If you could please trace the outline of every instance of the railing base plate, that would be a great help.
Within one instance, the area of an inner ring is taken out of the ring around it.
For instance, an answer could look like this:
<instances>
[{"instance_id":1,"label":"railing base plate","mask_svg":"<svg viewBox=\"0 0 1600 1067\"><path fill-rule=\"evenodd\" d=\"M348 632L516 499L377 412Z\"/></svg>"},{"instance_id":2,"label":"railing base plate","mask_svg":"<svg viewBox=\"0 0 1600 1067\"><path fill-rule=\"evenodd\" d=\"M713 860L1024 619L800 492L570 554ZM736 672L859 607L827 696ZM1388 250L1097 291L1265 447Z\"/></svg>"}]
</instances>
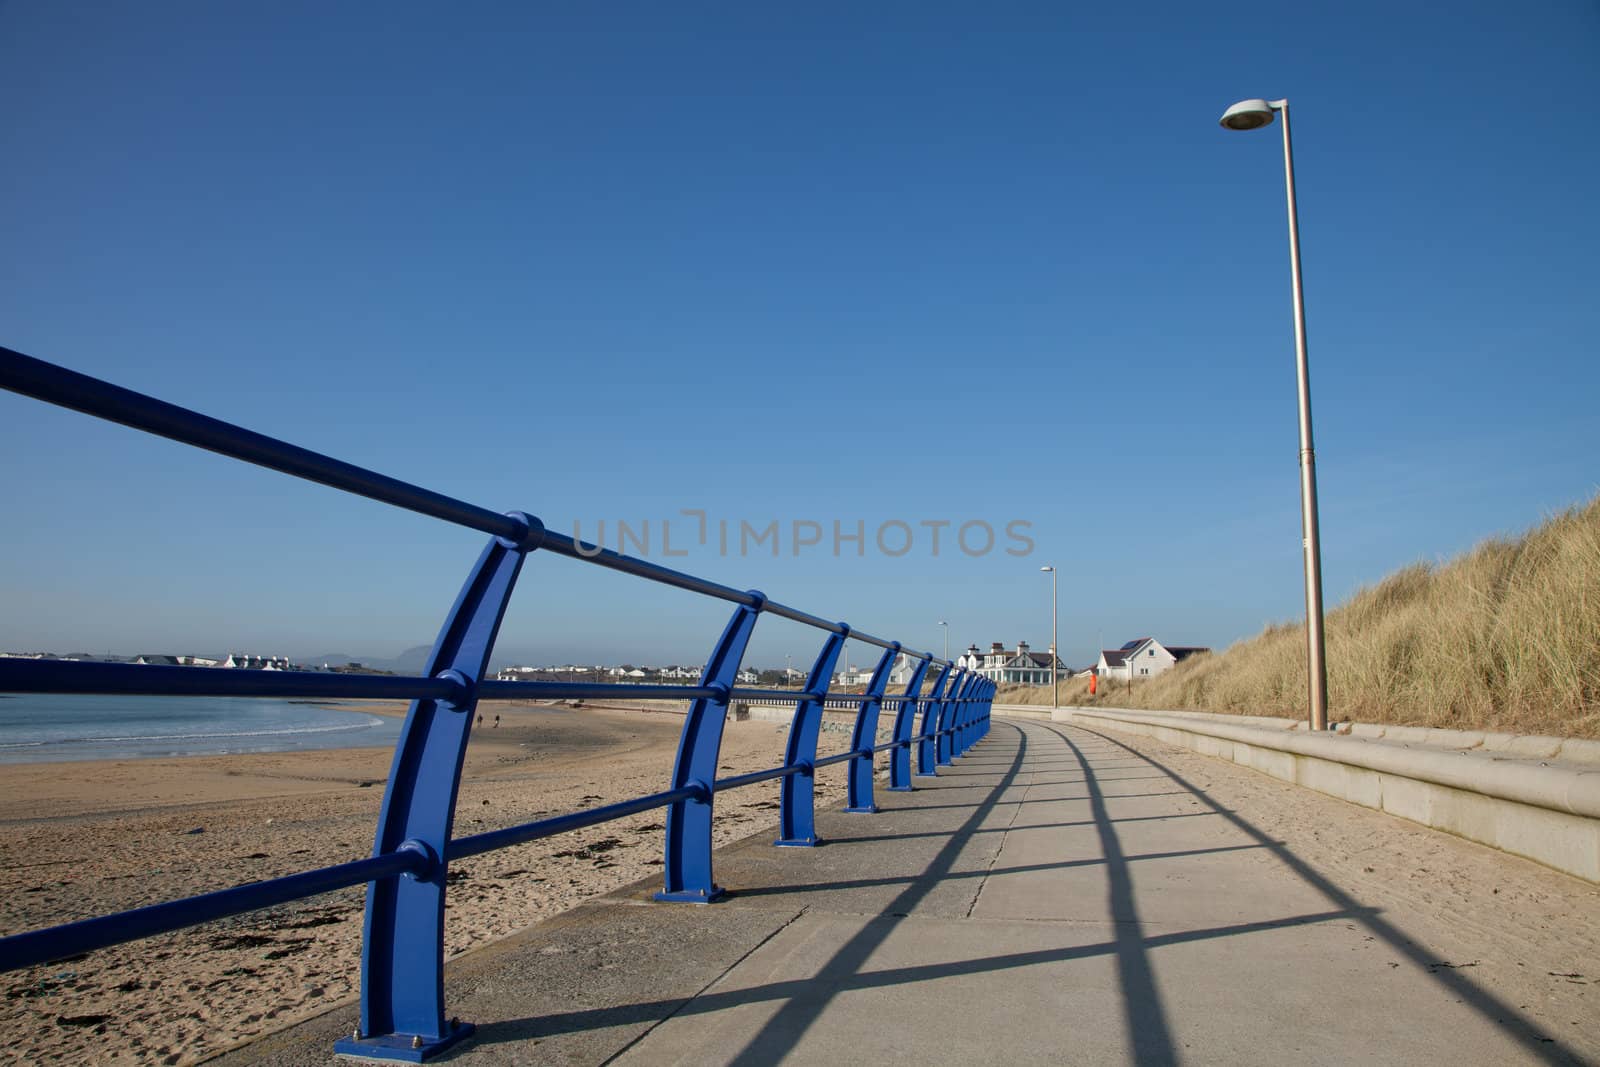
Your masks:
<instances>
[{"instance_id":1,"label":"railing base plate","mask_svg":"<svg viewBox=\"0 0 1600 1067\"><path fill-rule=\"evenodd\" d=\"M816 847L821 843L819 838L813 836L809 838L793 839L787 839L781 838L774 841L773 844L779 847Z\"/></svg>"},{"instance_id":2,"label":"railing base plate","mask_svg":"<svg viewBox=\"0 0 1600 1067\"><path fill-rule=\"evenodd\" d=\"M881 810L876 804L862 807L847 807L842 810L847 813L866 814L876 814Z\"/></svg>"},{"instance_id":3,"label":"railing base plate","mask_svg":"<svg viewBox=\"0 0 1600 1067\"><path fill-rule=\"evenodd\" d=\"M397 1034L377 1035L360 1038L348 1037L338 1040L334 1047L334 1055L346 1058L375 1062L401 1062L420 1063L449 1049L475 1032L475 1026L467 1023L457 1023L450 1034L434 1041L416 1045L412 1035Z\"/></svg>"},{"instance_id":4,"label":"railing base plate","mask_svg":"<svg viewBox=\"0 0 1600 1067\"><path fill-rule=\"evenodd\" d=\"M913 791L913 787L908 785L906 786L900 786L890 785L885 787L887 791L904 792L908 792Z\"/></svg>"},{"instance_id":5,"label":"railing base plate","mask_svg":"<svg viewBox=\"0 0 1600 1067\"><path fill-rule=\"evenodd\" d=\"M688 890L672 892L663 891L655 893L653 899L659 902L682 902L702 904L712 903L723 898L726 894L726 890L719 886L712 886L709 892L701 890Z\"/></svg>"}]
</instances>

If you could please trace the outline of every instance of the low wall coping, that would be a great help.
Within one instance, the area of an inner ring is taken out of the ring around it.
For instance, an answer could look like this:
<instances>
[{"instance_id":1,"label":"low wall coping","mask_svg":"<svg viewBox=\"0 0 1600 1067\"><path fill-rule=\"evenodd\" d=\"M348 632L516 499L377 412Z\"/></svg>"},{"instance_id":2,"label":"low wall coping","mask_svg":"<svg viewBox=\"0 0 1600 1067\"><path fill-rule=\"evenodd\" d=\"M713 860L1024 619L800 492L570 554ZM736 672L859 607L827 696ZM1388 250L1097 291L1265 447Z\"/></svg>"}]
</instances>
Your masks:
<instances>
[{"instance_id":1,"label":"low wall coping","mask_svg":"<svg viewBox=\"0 0 1600 1067\"><path fill-rule=\"evenodd\" d=\"M1361 731L1312 733L1293 721L1174 711L1150 711L1072 706L1059 709L1067 715L1170 727L1245 744L1317 758L1590 818L1600 818L1600 762L1573 757L1600 749L1594 742L1402 727L1373 726ZM1539 756L1547 749L1567 757L1560 762ZM1505 739L1528 744L1506 744Z\"/></svg>"}]
</instances>

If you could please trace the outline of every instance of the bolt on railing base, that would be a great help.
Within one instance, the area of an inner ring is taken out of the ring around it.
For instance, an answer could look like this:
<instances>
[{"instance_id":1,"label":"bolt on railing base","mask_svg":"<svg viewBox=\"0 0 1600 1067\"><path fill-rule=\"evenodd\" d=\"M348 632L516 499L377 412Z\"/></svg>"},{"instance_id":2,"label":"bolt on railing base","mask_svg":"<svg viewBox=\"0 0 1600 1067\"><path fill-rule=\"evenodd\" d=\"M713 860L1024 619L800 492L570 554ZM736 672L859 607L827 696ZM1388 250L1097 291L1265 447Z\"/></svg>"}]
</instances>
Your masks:
<instances>
[{"instance_id":1,"label":"bolt on railing base","mask_svg":"<svg viewBox=\"0 0 1600 1067\"><path fill-rule=\"evenodd\" d=\"M472 1024L452 1020L450 1032L445 1036L429 1041L419 1035L389 1034L360 1037L353 1036L340 1039L335 1043L334 1052L336 1056L368 1061L420 1063L445 1051L473 1034L477 1028Z\"/></svg>"},{"instance_id":2,"label":"bolt on railing base","mask_svg":"<svg viewBox=\"0 0 1600 1067\"><path fill-rule=\"evenodd\" d=\"M713 885L709 891L701 889L674 891L670 892L661 891L654 894L653 899L659 902L682 902L702 904L708 904L720 900L726 896L726 890L720 886Z\"/></svg>"},{"instance_id":3,"label":"bolt on railing base","mask_svg":"<svg viewBox=\"0 0 1600 1067\"><path fill-rule=\"evenodd\" d=\"M816 847L821 843L819 838L815 834L802 838L779 838L772 843L777 847L796 847L803 848Z\"/></svg>"}]
</instances>

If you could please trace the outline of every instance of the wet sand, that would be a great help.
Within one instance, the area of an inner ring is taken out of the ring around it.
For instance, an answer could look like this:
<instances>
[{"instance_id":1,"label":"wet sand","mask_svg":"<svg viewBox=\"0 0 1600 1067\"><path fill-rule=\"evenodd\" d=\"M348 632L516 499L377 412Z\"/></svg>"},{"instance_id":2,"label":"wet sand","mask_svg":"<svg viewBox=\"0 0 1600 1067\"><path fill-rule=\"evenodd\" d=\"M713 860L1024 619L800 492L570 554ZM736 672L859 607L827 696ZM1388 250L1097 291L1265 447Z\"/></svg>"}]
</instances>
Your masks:
<instances>
[{"instance_id":1,"label":"wet sand","mask_svg":"<svg viewBox=\"0 0 1600 1067\"><path fill-rule=\"evenodd\" d=\"M368 856L392 752L384 748L9 766L0 771L0 930L8 934ZM356 992L364 889L356 888L1 976L6 999L0 1009L0 1063L184 1063L311 1015ZM484 704L485 724L473 729L454 832L465 835L666 789L683 717L670 712L552 709L516 704ZM446 957L472 949L661 869L664 811L656 811L451 864ZM780 764L787 729L782 723L727 722L720 773L741 773ZM775 781L721 795L716 806L718 845L776 825L778 785ZM818 772L818 806L838 804L844 797L844 764ZM823 732L820 752L843 751L844 734ZM361 710L402 715L405 705L363 705Z\"/></svg>"}]
</instances>

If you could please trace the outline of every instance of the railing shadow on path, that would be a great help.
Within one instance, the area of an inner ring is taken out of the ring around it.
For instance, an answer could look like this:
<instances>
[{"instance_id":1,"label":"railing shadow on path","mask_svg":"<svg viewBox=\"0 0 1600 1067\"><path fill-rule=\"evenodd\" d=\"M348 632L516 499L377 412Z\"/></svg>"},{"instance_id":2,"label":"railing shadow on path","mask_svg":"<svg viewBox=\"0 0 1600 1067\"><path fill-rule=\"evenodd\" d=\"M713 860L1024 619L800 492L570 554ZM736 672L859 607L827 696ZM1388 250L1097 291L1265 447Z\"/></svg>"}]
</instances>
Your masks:
<instances>
[{"instance_id":1,"label":"railing shadow on path","mask_svg":"<svg viewBox=\"0 0 1600 1067\"><path fill-rule=\"evenodd\" d=\"M618 1052L619 1056L648 1037L654 1028L685 1011L695 1014L761 1001L783 1000L785 1004L731 1063L749 1065L770 1063L770 1042L774 1033L798 1036L814 1022L830 998L818 992L830 980L849 985L871 953L886 939L904 916L946 876L960 854L1021 772L1027 749L1026 737L1018 730L1019 744L1000 781L989 789L988 796L973 805L951 805L971 812L920 874L914 877L883 911L884 915L870 921L834 955L815 979L804 982L780 983L755 990L729 994L703 994L687 999L669 999L595 1010L484 1023L478 1030L477 1042L484 1045L642 1021L654 1024ZM756 896L761 890L742 889L738 897Z\"/></svg>"},{"instance_id":2,"label":"railing shadow on path","mask_svg":"<svg viewBox=\"0 0 1600 1067\"><path fill-rule=\"evenodd\" d=\"M1088 823L1047 824L1043 827L1093 825L1097 830L1102 855L1054 863L957 871L953 869L964 848L978 835L998 832L982 825L999 805L1015 806L1011 821L1000 833L1012 831L1028 799L1004 799L1027 767L1028 733L1012 723L1001 723L1015 731L1017 748L1003 774L957 829L949 835L922 872L914 876L751 888L739 892L745 897L904 884L904 888L840 948L812 978L771 983L749 990L703 993L692 998L486 1024L480 1030L479 1041L489 1043L644 1021L654 1023L617 1055L643 1043L655 1027L680 1014L709 1014L757 1002L781 1002L781 1006L728 1063L749 1067L771 1062L774 1048L792 1048L840 993L1112 954L1116 957L1128 1036L1139 1064L1175 1064L1176 1054L1147 953L1152 946L1327 920L1335 915L1320 915L1149 939L1141 936L1129 865L1136 860L1253 850L1258 844L1129 857L1124 854L1091 767L1080 751L1071 747L1088 788L1094 818ZM1113 942L940 964L863 972L866 962L934 887L946 881L1105 865L1109 888L1108 909L1116 932ZM917 811L952 807L947 805L917 805ZM983 773L968 762L961 774Z\"/></svg>"},{"instance_id":3,"label":"railing shadow on path","mask_svg":"<svg viewBox=\"0 0 1600 1067\"><path fill-rule=\"evenodd\" d=\"M655 1029L673 1018L710 1015L758 1003L781 1005L731 1062L747 1067L772 1061L774 1048L792 1048L839 994L1112 956L1116 963L1125 1030L1133 1061L1142 1064L1172 1064L1180 1060L1149 957L1153 950L1349 920L1360 924L1429 974L1447 991L1514 1040L1534 1059L1552 1064L1584 1061L1508 1004L1454 970L1430 971L1431 958L1391 923L1316 871L1288 848L1164 764L1097 731L1072 728L1127 753L1182 787L1171 794L1105 794L1090 764L1091 757L1058 726L1030 722L1026 731L1013 722L997 721L1017 734L1017 749L1003 775L919 875L845 943L815 975L722 991L708 986L696 995L486 1023L479 1032L483 1043L515 1041L642 1023L648 1027L616 1055L639 1047ZM985 875L1101 864L1107 869L1107 907L1114 931L1111 940L940 963L862 970L875 949L882 946L917 903L943 880L970 876L972 872L951 870L963 847L981 835L1024 829L1015 816L1004 831L982 825L998 805L1014 805L1018 816L1035 800L1002 800L1023 773L1030 730L1042 730L1066 746L1085 773L1088 798L1093 815L1090 821L1041 824L1046 829L1094 825L1102 855L1086 860L985 870ZM1120 824L1202 816L1222 818L1254 842L1243 848L1271 854L1331 904L1326 910L1255 921L1160 933L1147 933L1133 898L1133 865L1145 856L1126 854L1114 828ZM1106 801L1148 796L1192 796L1206 811L1119 819L1109 816ZM787 891L894 883L896 878L788 887ZM785 892L783 887L743 889L741 897ZM917 805L919 811L966 805ZM832 838L837 847L850 839Z\"/></svg>"},{"instance_id":4,"label":"railing shadow on path","mask_svg":"<svg viewBox=\"0 0 1600 1067\"><path fill-rule=\"evenodd\" d=\"M1455 969L1434 967L1435 960L1416 943L1372 908L1363 906L1354 897L1312 867L1281 842L1275 840L1235 811L1220 806L1209 794L1157 760L1103 732L1076 725L1076 729L1124 751L1156 769L1268 851L1337 909L1329 915L1346 915L1354 919L1480 1015L1518 1043L1532 1057L1554 1064L1584 1062L1574 1050L1551 1036L1515 1008ZM1061 726L1041 726L1073 745Z\"/></svg>"}]
</instances>

